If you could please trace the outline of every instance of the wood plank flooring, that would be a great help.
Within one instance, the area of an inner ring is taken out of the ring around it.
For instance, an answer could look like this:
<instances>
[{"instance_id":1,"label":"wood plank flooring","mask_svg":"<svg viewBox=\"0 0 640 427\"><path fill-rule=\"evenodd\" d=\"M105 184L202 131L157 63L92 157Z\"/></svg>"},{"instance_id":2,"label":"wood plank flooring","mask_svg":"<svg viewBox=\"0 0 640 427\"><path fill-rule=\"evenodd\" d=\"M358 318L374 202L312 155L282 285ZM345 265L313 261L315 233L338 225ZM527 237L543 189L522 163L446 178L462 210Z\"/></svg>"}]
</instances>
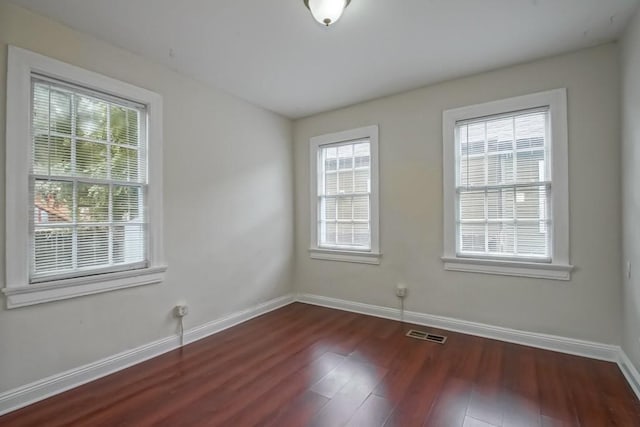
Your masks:
<instances>
[{"instance_id":1,"label":"wood plank flooring","mask_svg":"<svg viewBox=\"0 0 640 427\"><path fill-rule=\"evenodd\" d=\"M499 426L640 426L640 405L615 364L440 330L428 331L449 336L445 345L430 343L403 336L411 325L383 319L296 303L154 359L1 417L0 426L272 426L347 426L351 427L400 426L486 427Z\"/></svg>"}]
</instances>

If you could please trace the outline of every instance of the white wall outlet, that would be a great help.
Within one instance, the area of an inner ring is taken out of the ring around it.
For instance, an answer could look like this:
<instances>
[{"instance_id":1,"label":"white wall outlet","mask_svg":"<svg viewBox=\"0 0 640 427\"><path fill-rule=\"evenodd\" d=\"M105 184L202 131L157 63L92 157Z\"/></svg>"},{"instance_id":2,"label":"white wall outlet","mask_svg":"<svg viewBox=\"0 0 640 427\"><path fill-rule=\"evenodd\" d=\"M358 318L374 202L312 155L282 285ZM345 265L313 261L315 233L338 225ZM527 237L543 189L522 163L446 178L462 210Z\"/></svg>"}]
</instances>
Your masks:
<instances>
[{"instance_id":1,"label":"white wall outlet","mask_svg":"<svg viewBox=\"0 0 640 427\"><path fill-rule=\"evenodd\" d=\"M176 305L174 308L174 312L175 316L181 318L181 317L185 317L188 313L188 307L187 305L179 304L181 305Z\"/></svg>"},{"instance_id":2,"label":"white wall outlet","mask_svg":"<svg viewBox=\"0 0 640 427\"><path fill-rule=\"evenodd\" d=\"M396 296L400 298L405 298L407 294L407 289L406 285L400 283L396 285Z\"/></svg>"},{"instance_id":3,"label":"white wall outlet","mask_svg":"<svg viewBox=\"0 0 640 427\"><path fill-rule=\"evenodd\" d=\"M631 262L629 261L627 261L626 266L626 273L627 279L631 279Z\"/></svg>"}]
</instances>

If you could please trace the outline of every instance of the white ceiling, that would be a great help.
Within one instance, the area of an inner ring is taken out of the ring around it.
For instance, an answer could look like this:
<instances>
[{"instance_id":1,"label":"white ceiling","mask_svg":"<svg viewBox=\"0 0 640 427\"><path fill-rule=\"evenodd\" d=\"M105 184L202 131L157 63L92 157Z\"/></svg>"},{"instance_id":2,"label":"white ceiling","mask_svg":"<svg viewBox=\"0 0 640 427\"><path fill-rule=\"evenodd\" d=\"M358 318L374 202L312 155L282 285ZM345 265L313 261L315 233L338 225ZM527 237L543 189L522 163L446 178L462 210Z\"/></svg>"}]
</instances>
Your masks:
<instances>
[{"instance_id":1,"label":"white ceiling","mask_svg":"<svg viewBox=\"0 0 640 427\"><path fill-rule=\"evenodd\" d=\"M291 118L297 118L440 81L606 42L617 38L638 4L635 0L353 0L340 21L327 29L314 21L300 0L12 0L17 3L102 39L166 65L192 77Z\"/></svg>"}]
</instances>

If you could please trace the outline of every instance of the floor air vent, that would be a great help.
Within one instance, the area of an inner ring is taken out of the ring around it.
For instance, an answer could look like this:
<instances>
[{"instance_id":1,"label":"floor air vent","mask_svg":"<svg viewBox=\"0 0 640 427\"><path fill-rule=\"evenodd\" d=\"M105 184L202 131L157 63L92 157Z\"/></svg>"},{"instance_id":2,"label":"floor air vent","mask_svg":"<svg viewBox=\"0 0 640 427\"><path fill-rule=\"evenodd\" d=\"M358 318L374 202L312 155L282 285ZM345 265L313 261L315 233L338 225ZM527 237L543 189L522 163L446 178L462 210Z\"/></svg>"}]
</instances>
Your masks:
<instances>
[{"instance_id":1,"label":"floor air vent","mask_svg":"<svg viewBox=\"0 0 640 427\"><path fill-rule=\"evenodd\" d=\"M428 333L423 331L415 330L409 330L406 335L406 336L427 341L443 344L446 342L447 338L446 336L437 335Z\"/></svg>"}]
</instances>

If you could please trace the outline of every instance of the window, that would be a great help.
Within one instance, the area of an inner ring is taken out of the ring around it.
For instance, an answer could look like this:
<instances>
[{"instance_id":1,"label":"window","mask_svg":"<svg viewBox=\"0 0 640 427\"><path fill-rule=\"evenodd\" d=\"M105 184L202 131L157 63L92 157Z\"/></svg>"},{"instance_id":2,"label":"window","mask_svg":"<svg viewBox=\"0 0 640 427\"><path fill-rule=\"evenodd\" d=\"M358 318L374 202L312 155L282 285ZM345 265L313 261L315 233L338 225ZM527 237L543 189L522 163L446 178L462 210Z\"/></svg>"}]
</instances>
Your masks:
<instances>
[{"instance_id":1,"label":"window","mask_svg":"<svg viewBox=\"0 0 640 427\"><path fill-rule=\"evenodd\" d=\"M486 117L481 119L457 122L455 129L456 138L457 171L456 178L457 252L458 256L509 258L548 262L550 258L550 243L552 220L548 211L552 185L548 168L549 153L548 122L548 106L540 109L526 110L504 115Z\"/></svg>"},{"instance_id":2,"label":"window","mask_svg":"<svg viewBox=\"0 0 640 427\"><path fill-rule=\"evenodd\" d=\"M378 130L377 125L313 138L311 142L312 205L311 258L379 264L378 209Z\"/></svg>"},{"instance_id":3,"label":"window","mask_svg":"<svg viewBox=\"0 0 640 427\"><path fill-rule=\"evenodd\" d=\"M445 269L452 270L569 280L571 268L568 255L568 189L566 115L566 90L556 90L453 110L444 111L445 229Z\"/></svg>"},{"instance_id":4,"label":"window","mask_svg":"<svg viewBox=\"0 0 640 427\"><path fill-rule=\"evenodd\" d=\"M99 94L89 93L81 88L61 84L56 81L32 76L32 112L31 116L32 144L30 201L34 211L33 219L30 223L31 251L30 283L36 283L61 278L76 277L105 270L122 270L146 267L146 224L145 220L146 168L146 134L142 118L147 116L144 105L131 105L121 100L109 100Z\"/></svg>"},{"instance_id":5,"label":"window","mask_svg":"<svg viewBox=\"0 0 640 427\"><path fill-rule=\"evenodd\" d=\"M7 265L7 286L4 290L10 308L120 288L160 282L165 269L162 258L161 149L161 98L151 92L21 49L10 47L9 58L7 126L7 248L12 248Z\"/></svg>"}]
</instances>

